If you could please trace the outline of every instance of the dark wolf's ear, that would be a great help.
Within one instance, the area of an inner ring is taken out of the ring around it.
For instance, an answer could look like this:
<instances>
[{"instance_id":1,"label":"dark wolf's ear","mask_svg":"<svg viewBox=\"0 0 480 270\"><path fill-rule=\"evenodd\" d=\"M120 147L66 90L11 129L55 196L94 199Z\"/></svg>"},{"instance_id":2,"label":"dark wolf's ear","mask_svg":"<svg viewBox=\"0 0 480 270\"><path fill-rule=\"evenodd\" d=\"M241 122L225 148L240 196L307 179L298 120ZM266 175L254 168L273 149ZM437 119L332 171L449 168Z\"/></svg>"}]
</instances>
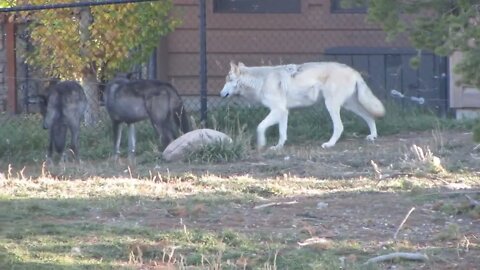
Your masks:
<instances>
[{"instance_id":1,"label":"dark wolf's ear","mask_svg":"<svg viewBox=\"0 0 480 270\"><path fill-rule=\"evenodd\" d=\"M47 87L50 87L55 85L59 83L60 81L60 79L55 77L56 78L51 78L48 80L48 84Z\"/></svg>"},{"instance_id":2,"label":"dark wolf's ear","mask_svg":"<svg viewBox=\"0 0 480 270\"><path fill-rule=\"evenodd\" d=\"M39 110L42 116L45 116L46 114L48 103L48 98L46 96L42 94L38 94L37 97L37 102L39 106Z\"/></svg>"},{"instance_id":3,"label":"dark wolf's ear","mask_svg":"<svg viewBox=\"0 0 480 270\"><path fill-rule=\"evenodd\" d=\"M119 78L126 79L130 80L133 76L133 73L131 72L119 72L117 73L116 73L114 78Z\"/></svg>"}]
</instances>

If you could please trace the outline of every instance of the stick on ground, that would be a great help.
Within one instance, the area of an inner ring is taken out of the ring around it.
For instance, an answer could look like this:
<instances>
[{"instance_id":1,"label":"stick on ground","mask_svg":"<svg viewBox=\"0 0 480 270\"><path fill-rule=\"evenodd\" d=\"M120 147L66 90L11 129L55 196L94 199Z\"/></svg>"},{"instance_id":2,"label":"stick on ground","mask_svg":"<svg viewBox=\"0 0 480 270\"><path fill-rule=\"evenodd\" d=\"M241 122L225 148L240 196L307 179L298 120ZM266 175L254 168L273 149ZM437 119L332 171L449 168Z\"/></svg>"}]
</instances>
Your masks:
<instances>
[{"instance_id":1,"label":"stick on ground","mask_svg":"<svg viewBox=\"0 0 480 270\"><path fill-rule=\"evenodd\" d=\"M289 205L299 203L296 201L292 201L288 202L280 202L270 203L259 205L254 207L253 209L257 209L273 206L285 205Z\"/></svg>"},{"instance_id":2,"label":"stick on ground","mask_svg":"<svg viewBox=\"0 0 480 270\"><path fill-rule=\"evenodd\" d=\"M394 238L395 241L397 238L397 236L399 232L410 215L415 209L415 207L412 207L403 220L397 229L395 233L393 238Z\"/></svg>"},{"instance_id":3,"label":"stick on ground","mask_svg":"<svg viewBox=\"0 0 480 270\"><path fill-rule=\"evenodd\" d=\"M469 200L471 206L474 207L480 206L480 202L476 200L465 194L464 196Z\"/></svg>"}]
</instances>

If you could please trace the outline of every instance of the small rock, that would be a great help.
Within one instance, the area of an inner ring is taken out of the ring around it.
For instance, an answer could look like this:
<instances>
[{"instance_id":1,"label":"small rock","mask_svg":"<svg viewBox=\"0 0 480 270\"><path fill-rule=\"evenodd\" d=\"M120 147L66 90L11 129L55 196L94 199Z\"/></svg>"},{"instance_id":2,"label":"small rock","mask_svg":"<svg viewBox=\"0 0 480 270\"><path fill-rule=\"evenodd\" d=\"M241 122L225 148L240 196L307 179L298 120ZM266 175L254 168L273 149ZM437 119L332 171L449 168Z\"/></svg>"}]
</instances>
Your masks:
<instances>
[{"instance_id":1,"label":"small rock","mask_svg":"<svg viewBox=\"0 0 480 270\"><path fill-rule=\"evenodd\" d=\"M323 209L328 207L328 203L323 202L319 202L318 204L317 202L317 209Z\"/></svg>"}]
</instances>

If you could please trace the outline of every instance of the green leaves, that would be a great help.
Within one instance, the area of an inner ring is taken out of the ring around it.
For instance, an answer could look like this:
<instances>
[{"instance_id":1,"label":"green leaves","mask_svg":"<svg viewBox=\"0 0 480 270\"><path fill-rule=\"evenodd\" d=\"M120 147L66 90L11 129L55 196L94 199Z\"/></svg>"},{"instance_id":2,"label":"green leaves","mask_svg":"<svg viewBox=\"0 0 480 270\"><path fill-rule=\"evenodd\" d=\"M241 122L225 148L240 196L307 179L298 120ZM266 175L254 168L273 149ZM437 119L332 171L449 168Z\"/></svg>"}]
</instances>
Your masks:
<instances>
[{"instance_id":1,"label":"green leaves","mask_svg":"<svg viewBox=\"0 0 480 270\"><path fill-rule=\"evenodd\" d=\"M0 0L0 8L6 8L15 6L16 2L15 0Z\"/></svg>"},{"instance_id":2,"label":"green leaves","mask_svg":"<svg viewBox=\"0 0 480 270\"><path fill-rule=\"evenodd\" d=\"M387 0L370 0L368 12L368 20L378 24L386 31L389 39L394 39L400 32L406 32L410 38L414 46L418 49L430 50L439 55L446 56L456 51L462 51L465 56L456 69L462 76L465 83L480 87L480 76L478 70L480 67L480 51L478 41L480 38L480 10L478 4L478 0L461 0L457 1L445 0L411 0L407 1ZM350 1L360 1L358 0L347 0ZM417 61L413 59L413 64Z\"/></svg>"}]
</instances>

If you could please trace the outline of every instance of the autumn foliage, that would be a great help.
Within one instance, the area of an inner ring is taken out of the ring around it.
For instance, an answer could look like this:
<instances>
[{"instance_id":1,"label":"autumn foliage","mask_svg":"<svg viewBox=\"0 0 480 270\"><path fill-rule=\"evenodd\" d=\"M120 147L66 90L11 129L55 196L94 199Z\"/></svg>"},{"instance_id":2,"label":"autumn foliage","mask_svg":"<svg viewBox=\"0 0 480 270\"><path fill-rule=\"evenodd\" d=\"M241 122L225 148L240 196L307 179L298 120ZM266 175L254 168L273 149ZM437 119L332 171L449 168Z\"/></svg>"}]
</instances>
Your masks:
<instances>
[{"instance_id":1,"label":"autumn foliage","mask_svg":"<svg viewBox=\"0 0 480 270\"><path fill-rule=\"evenodd\" d=\"M91 18L88 26L88 33L81 29L81 8L59 9L48 9L21 13L21 19L28 19L30 35L34 50L27 58L29 63L42 68L43 72L49 75L67 79L74 79L81 80L85 72L108 76L120 69L128 69L131 65L145 61L157 45L160 37L172 31L179 21L171 17L172 1L163 1L97 6L88 7ZM36 5L59 3L59 1L39 0L18 0L17 5L29 4ZM75 2L71 0L66 0L61 3Z\"/></svg>"}]
</instances>

